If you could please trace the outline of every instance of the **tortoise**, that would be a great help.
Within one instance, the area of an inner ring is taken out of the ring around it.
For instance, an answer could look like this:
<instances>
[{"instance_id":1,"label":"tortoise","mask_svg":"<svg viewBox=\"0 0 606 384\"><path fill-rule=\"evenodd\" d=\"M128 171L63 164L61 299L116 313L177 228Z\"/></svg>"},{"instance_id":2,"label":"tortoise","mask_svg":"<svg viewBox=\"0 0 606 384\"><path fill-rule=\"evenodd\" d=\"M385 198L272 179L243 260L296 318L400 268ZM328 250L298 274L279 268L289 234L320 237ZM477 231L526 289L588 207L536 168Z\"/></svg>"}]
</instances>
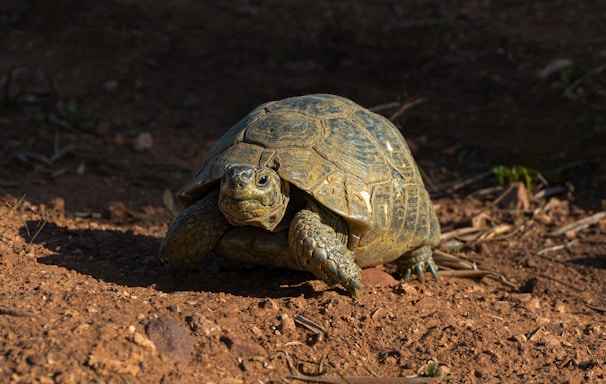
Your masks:
<instances>
[{"instance_id":1,"label":"tortoise","mask_svg":"<svg viewBox=\"0 0 606 384\"><path fill-rule=\"evenodd\" d=\"M192 269L209 251L233 260L309 271L331 286L340 284L355 298L362 287L360 269L395 260L405 279L409 279L414 271L422 281L427 270L438 279L437 268L433 260L431 247L439 242L440 228L432 203L406 142L397 128L388 120L343 97L325 94L312 94L265 103L256 108L225 133L210 150L194 177L180 189L176 196L187 208L176 217L169 227L159 251L160 260L172 271Z\"/></svg>"}]
</instances>

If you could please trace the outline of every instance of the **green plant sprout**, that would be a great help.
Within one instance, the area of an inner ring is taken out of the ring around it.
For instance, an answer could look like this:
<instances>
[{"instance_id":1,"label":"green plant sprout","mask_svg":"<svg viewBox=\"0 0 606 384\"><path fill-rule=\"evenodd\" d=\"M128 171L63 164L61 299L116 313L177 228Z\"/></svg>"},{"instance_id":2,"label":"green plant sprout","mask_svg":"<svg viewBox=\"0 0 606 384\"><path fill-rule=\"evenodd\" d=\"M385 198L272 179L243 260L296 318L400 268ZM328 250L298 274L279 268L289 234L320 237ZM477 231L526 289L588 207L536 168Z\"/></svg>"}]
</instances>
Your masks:
<instances>
[{"instance_id":1,"label":"green plant sprout","mask_svg":"<svg viewBox=\"0 0 606 384\"><path fill-rule=\"evenodd\" d=\"M315 375L318 376L326 374L328 371L324 364L326 356L326 355L323 354L315 370Z\"/></svg>"},{"instance_id":2,"label":"green plant sprout","mask_svg":"<svg viewBox=\"0 0 606 384\"><path fill-rule=\"evenodd\" d=\"M66 122L70 125L74 127L80 126L81 124L86 122L90 120L91 118L90 114L80 109L77 102L75 98L70 98L64 108L63 113L63 117Z\"/></svg>"},{"instance_id":3,"label":"green plant sprout","mask_svg":"<svg viewBox=\"0 0 606 384\"><path fill-rule=\"evenodd\" d=\"M437 377L441 374L440 373L439 363L435 362L429 362L425 368L425 372L426 376L431 377Z\"/></svg>"},{"instance_id":4,"label":"green plant sprout","mask_svg":"<svg viewBox=\"0 0 606 384\"><path fill-rule=\"evenodd\" d=\"M493 168L493 172L496 176L498 180L499 184L504 185L506 181L510 183L513 182L523 180L526 188L529 192L531 190L532 178L530 174L531 172L529 169L523 166L514 166L510 168L500 165Z\"/></svg>"}]
</instances>

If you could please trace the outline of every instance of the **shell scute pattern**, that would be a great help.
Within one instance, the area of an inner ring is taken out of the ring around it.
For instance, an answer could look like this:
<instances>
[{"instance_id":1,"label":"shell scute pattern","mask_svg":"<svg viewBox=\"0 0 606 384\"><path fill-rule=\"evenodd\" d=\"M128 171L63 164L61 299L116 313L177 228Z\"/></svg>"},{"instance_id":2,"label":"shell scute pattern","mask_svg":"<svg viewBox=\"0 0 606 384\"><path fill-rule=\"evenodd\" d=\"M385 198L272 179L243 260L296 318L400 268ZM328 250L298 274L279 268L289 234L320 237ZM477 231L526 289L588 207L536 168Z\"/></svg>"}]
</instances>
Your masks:
<instances>
[{"instance_id":1,"label":"shell scute pattern","mask_svg":"<svg viewBox=\"0 0 606 384\"><path fill-rule=\"evenodd\" d=\"M425 245L435 245L439 238L439 226L430 200L407 144L398 129L384 117L368 111L350 100L333 95L308 95L263 104L237 123L222 137L208 154L193 180L182 188L177 196L188 206L216 186L227 166L235 164L247 164L273 167L283 178L311 196L314 200L343 218L350 227L349 247L355 250L357 263L362 267L396 259L406 251Z\"/></svg>"}]
</instances>

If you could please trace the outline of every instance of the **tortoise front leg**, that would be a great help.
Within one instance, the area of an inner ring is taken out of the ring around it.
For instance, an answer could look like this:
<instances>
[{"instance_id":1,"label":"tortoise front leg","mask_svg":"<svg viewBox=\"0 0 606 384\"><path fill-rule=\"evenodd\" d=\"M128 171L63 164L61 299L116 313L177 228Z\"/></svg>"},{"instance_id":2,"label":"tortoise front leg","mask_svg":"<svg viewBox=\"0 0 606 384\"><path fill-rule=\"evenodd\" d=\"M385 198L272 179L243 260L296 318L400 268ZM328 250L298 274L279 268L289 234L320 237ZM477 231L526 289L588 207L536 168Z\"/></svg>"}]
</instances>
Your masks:
<instances>
[{"instance_id":1,"label":"tortoise front leg","mask_svg":"<svg viewBox=\"0 0 606 384\"><path fill-rule=\"evenodd\" d=\"M341 284L353 297L358 297L358 290L362 288L360 267L355 263L355 254L347 248L339 238L333 228L323 223L319 214L310 210L305 209L298 212L294 217L290 225L288 241L290 250L298 262L300 269L311 272L331 286Z\"/></svg>"},{"instance_id":2,"label":"tortoise front leg","mask_svg":"<svg viewBox=\"0 0 606 384\"><path fill-rule=\"evenodd\" d=\"M221 238L229 230L230 226L218 207L218 193L211 193L179 214L170 225L160 247L159 256L163 264L171 271L187 270L195 267L208 252L214 248Z\"/></svg>"}]
</instances>

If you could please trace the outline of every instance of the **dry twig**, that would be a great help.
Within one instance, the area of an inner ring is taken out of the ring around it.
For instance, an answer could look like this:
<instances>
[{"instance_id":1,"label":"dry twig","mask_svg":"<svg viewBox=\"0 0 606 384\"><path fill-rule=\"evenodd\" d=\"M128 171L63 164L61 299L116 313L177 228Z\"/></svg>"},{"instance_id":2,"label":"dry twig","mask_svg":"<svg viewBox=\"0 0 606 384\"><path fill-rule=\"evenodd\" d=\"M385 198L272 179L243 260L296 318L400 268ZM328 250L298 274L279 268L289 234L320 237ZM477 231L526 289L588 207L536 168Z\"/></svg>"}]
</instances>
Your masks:
<instances>
[{"instance_id":1,"label":"dry twig","mask_svg":"<svg viewBox=\"0 0 606 384\"><path fill-rule=\"evenodd\" d=\"M600 221L606 217L606 211L602 211L597 213L593 215L577 221L573 223L559 228L549 233L550 236L558 236L570 231L576 232L586 228Z\"/></svg>"},{"instance_id":2,"label":"dry twig","mask_svg":"<svg viewBox=\"0 0 606 384\"><path fill-rule=\"evenodd\" d=\"M326 333L326 331L323 327L316 323L304 317L299 315L294 318L294 322L299 325L311 331L316 334L322 334Z\"/></svg>"},{"instance_id":3,"label":"dry twig","mask_svg":"<svg viewBox=\"0 0 606 384\"><path fill-rule=\"evenodd\" d=\"M558 278L540 273L536 273L537 276L550 280L554 281L573 289L577 291L582 291L584 290L577 286L570 283L568 283Z\"/></svg>"},{"instance_id":4,"label":"dry twig","mask_svg":"<svg viewBox=\"0 0 606 384\"><path fill-rule=\"evenodd\" d=\"M403 104L396 112L392 114L389 118L390 121L393 122L406 111L411 108L426 101L426 99L422 98L413 98L413 99Z\"/></svg>"}]
</instances>

